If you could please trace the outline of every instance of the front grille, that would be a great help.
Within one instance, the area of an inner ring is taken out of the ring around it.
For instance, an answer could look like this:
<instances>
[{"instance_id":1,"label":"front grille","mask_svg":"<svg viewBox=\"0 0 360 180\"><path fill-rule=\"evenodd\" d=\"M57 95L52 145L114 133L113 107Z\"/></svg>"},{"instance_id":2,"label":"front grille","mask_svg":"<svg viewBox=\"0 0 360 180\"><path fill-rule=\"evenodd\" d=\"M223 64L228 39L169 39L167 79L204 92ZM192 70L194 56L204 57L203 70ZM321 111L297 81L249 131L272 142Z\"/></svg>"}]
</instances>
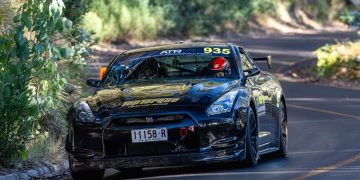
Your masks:
<instances>
[{"instance_id":1,"label":"front grille","mask_svg":"<svg viewBox=\"0 0 360 180\"><path fill-rule=\"evenodd\" d=\"M177 154L193 152L198 152L199 148L199 142L196 128L192 131L188 131L188 133L184 138L180 134L180 128L194 126L194 123L189 115L185 115L178 114L174 115L159 115L147 116L125 117L112 118L110 125L106 129L104 133L104 148L106 156L110 157L113 156L139 156L154 155ZM131 130L139 128L148 128L153 125L159 127L166 127L168 134L168 140L164 141L147 142L139 143L132 143ZM149 117L153 118L149 123Z\"/></svg>"},{"instance_id":2,"label":"front grille","mask_svg":"<svg viewBox=\"0 0 360 180\"><path fill-rule=\"evenodd\" d=\"M127 126L125 125L132 126L146 125L153 124L155 125L160 124L167 124L178 123L182 121L187 118L189 118L185 115L158 115L156 116L148 116L134 117L130 117L116 118L112 120L112 123L115 123L116 125L123 126Z\"/></svg>"}]
</instances>

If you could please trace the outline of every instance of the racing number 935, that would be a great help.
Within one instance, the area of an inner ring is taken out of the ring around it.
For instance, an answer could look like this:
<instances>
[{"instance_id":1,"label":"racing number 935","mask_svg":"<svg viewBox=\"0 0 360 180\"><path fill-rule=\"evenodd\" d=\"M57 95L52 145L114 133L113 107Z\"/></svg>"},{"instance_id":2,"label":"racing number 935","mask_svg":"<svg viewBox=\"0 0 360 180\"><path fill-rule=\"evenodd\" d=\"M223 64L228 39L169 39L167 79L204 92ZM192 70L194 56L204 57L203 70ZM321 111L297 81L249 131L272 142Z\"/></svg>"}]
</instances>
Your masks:
<instances>
[{"instance_id":1,"label":"racing number 935","mask_svg":"<svg viewBox=\"0 0 360 180\"><path fill-rule=\"evenodd\" d=\"M219 54L230 54L230 49L225 48L221 49L223 48L217 48L205 47L204 49L204 53L208 53Z\"/></svg>"}]
</instances>

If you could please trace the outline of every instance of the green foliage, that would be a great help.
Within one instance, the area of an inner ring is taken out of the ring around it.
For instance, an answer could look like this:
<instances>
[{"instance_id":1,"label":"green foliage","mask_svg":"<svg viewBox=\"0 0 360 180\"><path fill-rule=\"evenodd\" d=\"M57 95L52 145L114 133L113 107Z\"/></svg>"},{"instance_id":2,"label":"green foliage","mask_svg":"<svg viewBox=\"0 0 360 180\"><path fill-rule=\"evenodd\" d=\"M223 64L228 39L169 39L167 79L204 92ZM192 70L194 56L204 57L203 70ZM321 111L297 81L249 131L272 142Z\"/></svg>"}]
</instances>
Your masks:
<instances>
[{"instance_id":1,"label":"green foliage","mask_svg":"<svg viewBox=\"0 0 360 180\"><path fill-rule=\"evenodd\" d=\"M64 16L70 20L76 25L80 24L81 19L82 21L83 16L87 10L88 9L87 2L91 0L63 0L65 5L66 9L64 9Z\"/></svg>"},{"instance_id":2,"label":"green foliage","mask_svg":"<svg viewBox=\"0 0 360 180\"><path fill-rule=\"evenodd\" d=\"M343 22L349 25L356 26L359 30L360 28L360 11L353 11L351 12L347 10L346 10L340 14L339 19Z\"/></svg>"},{"instance_id":3,"label":"green foliage","mask_svg":"<svg viewBox=\"0 0 360 180\"><path fill-rule=\"evenodd\" d=\"M270 0L202 0L118 0L99 0L97 1L84 1L84 6L88 7L88 12L82 22L82 26L86 29L93 32L95 37L101 40L111 40L109 41L153 38L163 36L169 37L178 36L200 36L212 34L216 34L221 35L229 33L237 33L246 30L246 26L253 17L263 15L276 16L276 8L279 3L285 3L290 14L296 16L297 10L301 10L311 18L321 23L325 24L335 19L340 11L346 8L346 2L339 0L321 0L316 1L312 0L297 1L293 0L280 0L276 1Z\"/></svg>"},{"instance_id":4,"label":"green foliage","mask_svg":"<svg viewBox=\"0 0 360 180\"><path fill-rule=\"evenodd\" d=\"M138 1L121 0L117 1L105 0L100 1L92 1L89 3L90 11L86 13L82 22L83 28L93 33L96 38L107 40L136 38L138 39L151 38L155 37L160 29L164 28L164 24L168 23L164 16L162 9L159 9L150 5L149 1L137 0Z\"/></svg>"},{"instance_id":5,"label":"green foliage","mask_svg":"<svg viewBox=\"0 0 360 180\"><path fill-rule=\"evenodd\" d=\"M86 13L83 19L83 28L90 32L92 32L95 36L96 38L100 38L102 37L103 25L103 21L96 13L92 12L87 12L89 13Z\"/></svg>"},{"instance_id":6,"label":"green foliage","mask_svg":"<svg viewBox=\"0 0 360 180\"><path fill-rule=\"evenodd\" d=\"M66 60L75 63L83 63L85 58L89 53L86 48L89 43L89 36L83 31L72 28L73 22L63 16L65 6L62 0L51 0L53 1L41 0L37 1L27 0L20 8L17 15L13 17L14 24L14 28L0 36L0 133L0 164L7 165L13 160L22 159L26 159L26 145L35 139L40 135L50 131L50 135L56 136L60 133L57 125L62 123L57 123L56 120L60 120L65 121L63 115L56 113L62 111L53 111L61 108L64 109L60 100L60 92L66 82L62 74L58 69L58 63Z\"/></svg>"},{"instance_id":7,"label":"green foliage","mask_svg":"<svg viewBox=\"0 0 360 180\"><path fill-rule=\"evenodd\" d=\"M275 6L275 2L270 0L256 0L252 1L244 0L236 0L232 1L220 0L195 0L191 1L185 0L119 0L115 1L109 0L89 1L89 11L85 16L82 23L84 28L94 33L94 36L102 40L123 40L153 38L159 36L190 36L207 35L212 33L221 34L228 32L240 32L243 28L249 18L256 13L261 12L263 13L271 11Z\"/></svg>"},{"instance_id":8,"label":"green foliage","mask_svg":"<svg viewBox=\"0 0 360 180\"><path fill-rule=\"evenodd\" d=\"M343 42L345 43L340 43L332 45L326 45L321 47L315 51L317 55L316 73L318 77L321 77L335 79L345 79L349 80L356 79L360 79L360 42Z\"/></svg>"},{"instance_id":9,"label":"green foliage","mask_svg":"<svg viewBox=\"0 0 360 180\"><path fill-rule=\"evenodd\" d=\"M36 112L36 105L31 103L31 98L32 92L27 86L29 85L30 77L26 75L31 73L30 64L23 62L28 50L27 48L22 46L24 51L22 52L15 47L25 44L29 43L22 39L16 43L15 43L10 35L1 37L0 44L0 57L1 61L0 68L0 120L0 142L0 156L1 164L9 163L6 161L15 155L22 155L25 151L24 145L28 139L29 134L30 134Z\"/></svg>"},{"instance_id":10,"label":"green foliage","mask_svg":"<svg viewBox=\"0 0 360 180\"><path fill-rule=\"evenodd\" d=\"M304 11L311 19L316 20L320 23L327 23L337 19L340 12L348 8L346 4L346 1L340 0L301 0L303 1L295 0L286 0L290 9L300 9Z\"/></svg>"}]
</instances>

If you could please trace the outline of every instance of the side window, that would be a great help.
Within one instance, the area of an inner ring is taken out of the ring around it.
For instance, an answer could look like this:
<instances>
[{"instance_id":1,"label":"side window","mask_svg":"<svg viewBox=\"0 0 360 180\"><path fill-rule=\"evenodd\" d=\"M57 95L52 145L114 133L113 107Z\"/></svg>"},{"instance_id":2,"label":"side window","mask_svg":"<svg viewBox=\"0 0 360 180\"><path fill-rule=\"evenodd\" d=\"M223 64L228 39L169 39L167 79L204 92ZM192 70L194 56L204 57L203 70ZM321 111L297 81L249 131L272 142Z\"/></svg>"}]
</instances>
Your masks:
<instances>
[{"instance_id":1,"label":"side window","mask_svg":"<svg viewBox=\"0 0 360 180\"><path fill-rule=\"evenodd\" d=\"M254 68L253 64L252 64L246 55L242 52L240 52L240 57L242 64L243 70L246 70Z\"/></svg>"}]
</instances>

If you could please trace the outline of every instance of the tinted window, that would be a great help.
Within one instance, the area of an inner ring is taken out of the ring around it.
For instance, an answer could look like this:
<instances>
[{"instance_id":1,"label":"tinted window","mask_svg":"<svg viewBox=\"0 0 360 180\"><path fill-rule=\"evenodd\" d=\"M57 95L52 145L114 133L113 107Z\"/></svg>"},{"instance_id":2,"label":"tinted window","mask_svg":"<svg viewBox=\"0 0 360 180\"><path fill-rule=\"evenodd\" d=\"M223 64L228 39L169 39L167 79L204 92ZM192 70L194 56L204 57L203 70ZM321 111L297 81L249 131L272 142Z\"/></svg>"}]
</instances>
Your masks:
<instances>
[{"instance_id":1,"label":"tinted window","mask_svg":"<svg viewBox=\"0 0 360 180\"><path fill-rule=\"evenodd\" d=\"M246 70L254 68L252 64L248 58L245 54L241 52L240 55L240 56L242 63L243 70Z\"/></svg>"},{"instance_id":2,"label":"tinted window","mask_svg":"<svg viewBox=\"0 0 360 180\"><path fill-rule=\"evenodd\" d=\"M120 57L118 61L113 64L110 69L105 78L105 86L114 85L126 82L127 83L152 80L174 80L187 79L210 78L221 78L234 79L237 75L235 69L236 67L229 48L225 47L204 47L200 48L194 48L170 50L166 50L145 52L127 55Z\"/></svg>"}]
</instances>

